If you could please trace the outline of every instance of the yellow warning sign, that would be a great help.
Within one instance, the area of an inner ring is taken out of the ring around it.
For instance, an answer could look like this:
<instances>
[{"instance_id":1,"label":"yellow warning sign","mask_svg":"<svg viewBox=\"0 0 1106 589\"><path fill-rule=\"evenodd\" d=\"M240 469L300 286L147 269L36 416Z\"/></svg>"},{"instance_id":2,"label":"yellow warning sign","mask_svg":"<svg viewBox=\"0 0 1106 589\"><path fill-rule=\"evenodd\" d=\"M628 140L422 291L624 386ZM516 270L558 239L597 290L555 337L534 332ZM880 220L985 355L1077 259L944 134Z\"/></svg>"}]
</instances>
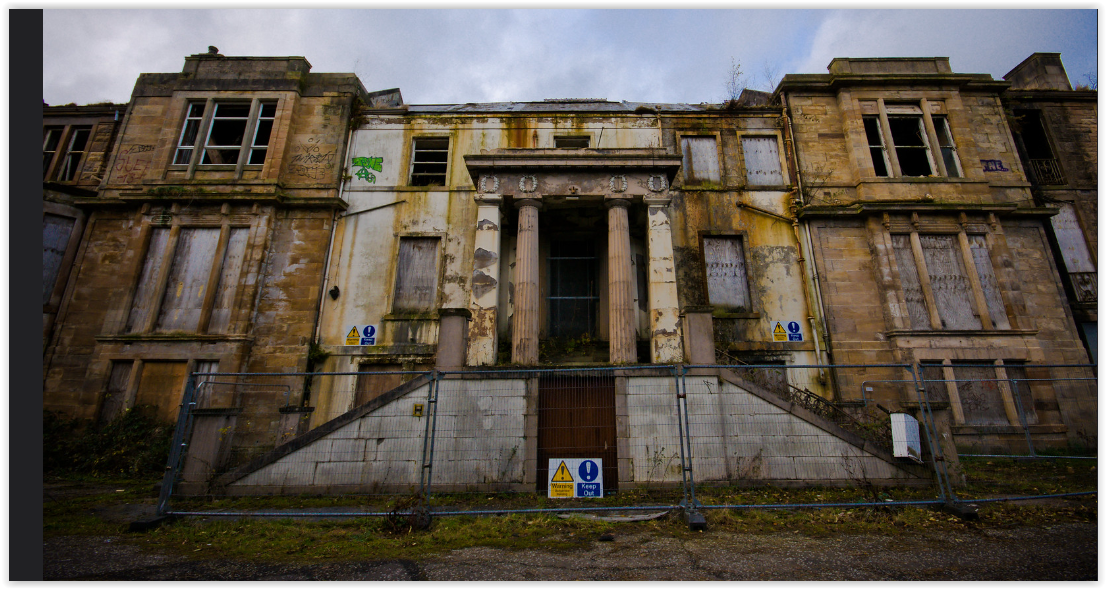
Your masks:
<instances>
[{"instance_id":1,"label":"yellow warning sign","mask_svg":"<svg viewBox=\"0 0 1106 589\"><path fill-rule=\"evenodd\" d=\"M551 481L555 483L572 483L573 479L564 461L562 461Z\"/></svg>"},{"instance_id":2,"label":"yellow warning sign","mask_svg":"<svg viewBox=\"0 0 1106 589\"><path fill-rule=\"evenodd\" d=\"M573 483L557 483L551 482L549 485L549 497L554 498L574 498L574 487Z\"/></svg>"},{"instance_id":3,"label":"yellow warning sign","mask_svg":"<svg viewBox=\"0 0 1106 589\"><path fill-rule=\"evenodd\" d=\"M772 333L774 341L788 341L787 333L784 327L780 321L776 321L773 328Z\"/></svg>"},{"instance_id":4,"label":"yellow warning sign","mask_svg":"<svg viewBox=\"0 0 1106 589\"><path fill-rule=\"evenodd\" d=\"M359 345L360 341L358 330L355 325L347 335L345 345Z\"/></svg>"}]
</instances>

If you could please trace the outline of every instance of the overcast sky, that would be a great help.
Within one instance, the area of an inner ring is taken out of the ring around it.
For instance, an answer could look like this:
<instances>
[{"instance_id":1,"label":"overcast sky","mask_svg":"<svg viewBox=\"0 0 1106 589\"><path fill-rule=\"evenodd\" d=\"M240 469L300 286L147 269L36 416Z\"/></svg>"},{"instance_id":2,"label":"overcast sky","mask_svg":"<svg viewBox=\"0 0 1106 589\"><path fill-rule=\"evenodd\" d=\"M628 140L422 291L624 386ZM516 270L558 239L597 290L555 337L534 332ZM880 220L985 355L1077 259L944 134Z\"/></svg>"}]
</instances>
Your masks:
<instances>
[{"instance_id":1,"label":"overcast sky","mask_svg":"<svg viewBox=\"0 0 1106 589\"><path fill-rule=\"evenodd\" d=\"M725 81L733 60L739 62L752 87L768 89L767 79L789 73L824 73L832 57L948 56L955 72L992 74L997 80L1033 52L1060 52L1073 85L1086 82L1086 75L1097 72L1097 10L523 10L288 10L284 9L186 10L45 10L43 44L43 98L48 104L126 102L139 72L180 72L185 55L205 52L213 44L224 56L305 56L317 72L356 72L369 91L399 87L407 104L421 104L540 100L547 98L601 98L642 102L717 102L726 98Z\"/></svg>"}]
</instances>

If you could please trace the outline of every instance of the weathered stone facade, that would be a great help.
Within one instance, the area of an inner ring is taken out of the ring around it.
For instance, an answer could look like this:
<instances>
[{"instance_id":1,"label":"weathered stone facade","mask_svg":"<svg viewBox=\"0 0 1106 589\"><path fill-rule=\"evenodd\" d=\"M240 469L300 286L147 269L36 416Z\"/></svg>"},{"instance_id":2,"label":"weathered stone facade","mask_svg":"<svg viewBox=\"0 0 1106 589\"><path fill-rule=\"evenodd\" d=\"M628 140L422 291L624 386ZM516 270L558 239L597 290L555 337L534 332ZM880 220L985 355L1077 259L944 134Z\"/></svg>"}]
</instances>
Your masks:
<instances>
[{"instance_id":1,"label":"weathered stone facade","mask_svg":"<svg viewBox=\"0 0 1106 589\"><path fill-rule=\"evenodd\" d=\"M54 335L45 351L44 407L84 418L108 420L135 404L156 406L160 419L175 420L186 374L193 372L282 372L306 370L334 216L346 207L338 193L352 112L369 97L355 76L348 74L312 74L305 58L223 57L213 47L211 52L187 57L181 74L143 74L138 79L97 192L73 198L73 205L88 213L86 227ZM303 387L284 395L275 392L266 404L297 404Z\"/></svg>"},{"instance_id":2,"label":"weathered stone facade","mask_svg":"<svg viewBox=\"0 0 1106 589\"><path fill-rule=\"evenodd\" d=\"M772 94L753 93L725 106L583 100L424 106L404 104L398 89L368 94L353 74L312 74L304 58L223 57L214 52L188 57L182 74L142 74L102 165L90 153L83 178L100 182L67 198L87 219L65 288L55 289L57 325L45 351L44 407L103 421L134 405L149 404L173 421L188 373L348 373L303 378L274 392L242 395L217 390L201 400L211 432L237 422L234 446L251 446L269 470L235 484L263 488L373 488L353 462L369 462L368 422L411 418L412 378L388 372L437 369L472 373L489 367L626 366L641 364L923 365L941 425L961 447L1018 449L1027 427L1039 445L1097 444L1095 387L1085 371L1044 367L1089 361L1076 324L1096 322L1083 277L1053 254L1060 239L1055 201L1071 202L1092 253L1096 244L1095 93L1048 89L1018 90L987 75L953 73L946 58L835 59L823 75L787 75ZM760 387L798 388L844 406L917 411L913 376L900 368L793 368L778 383L749 382L714 371L698 387L717 397L721 418L703 431L722 448L709 478L731 481L748 467L728 444L740 434L743 452L760 444L764 481L847 480L848 460L860 456L887 481L911 476L885 456L813 417L774 403ZM501 449L474 422L461 424L475 441L518 462L480 466L510 474L491 482L531 486L540 461L536 446L539 378L510 380L510 434ZM612 376L619 466L625 482L646 482L639 440L658 418L630 401L662 406L664 393L630 393L631 375ZM1010 107L1045 112L1066 184L1042 185ZM334 459L268 449L302 429L319 429L317 449L348 438L363 450ZM809 436L843 463L821 461L798 441L780 450L780 438ZM455 388L469 404L481 402L475 374L465 374ZM745 410L775 424L759 430ZM711 407L697 405L695 416L710 422ZM471 484L460 461L456 484Z\"/></svg>"}]
</instances>

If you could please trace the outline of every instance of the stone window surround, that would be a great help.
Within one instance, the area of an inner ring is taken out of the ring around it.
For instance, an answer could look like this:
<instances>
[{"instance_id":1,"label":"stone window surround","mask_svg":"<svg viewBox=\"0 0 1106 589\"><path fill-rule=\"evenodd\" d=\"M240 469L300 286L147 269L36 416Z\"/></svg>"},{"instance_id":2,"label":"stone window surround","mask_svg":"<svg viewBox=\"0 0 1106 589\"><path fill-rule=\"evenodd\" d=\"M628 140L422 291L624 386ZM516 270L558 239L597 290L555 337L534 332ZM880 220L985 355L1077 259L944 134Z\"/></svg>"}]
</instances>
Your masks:
<instances>
[{"instance_id":1,"label":"stone window surround","mask_svg":"<svg viewBox=\"0 0 1106 589\"><path fill-rule=\"evenodd\" d=\"M220 230L219 243L225 255L231 229L243 228L248 230L243 258L243 264L238 277L238 290L243 287L242 279L250 270L250 259L252 255L254 237L258 223L256 219L251 223L232 222L226 215L226 204L221 222L214 222L195 219L182 219L174 204L173 210L166 212L173 217L168 223L154 221L144 223L140 239L142 255L138 259L134 277L122 308L122 318L114 328L108 327L106 337L110 339L114 336L130 339L150 337L158 339L160 334L155 330L167 284L162 284L155 295L156 304L149 310L144 325L128 332L127 327L152 241L153 230L157 228L166 228L171 231L165 248L167 257L158 270L157 281L166 282L171 271L172 262L178 242L177 237L181 229L202 228L216 228ZM236 333L208 334L207 329L216 299L213 294L205 299L200 324L194 334L202 338L222 340L235 337ZM227 323L229 329L235 324L234 318L250 309L232 306L232 314ZM217 274L222 272L222 263L219 263L215 279L209 278L210 291L217 290L219 278Z\"/></svg>"},{"instance_id":2,"label":"stone window surround","mask_svg":"<svg viewBox=\"0 0 1106 589\"><path fill-rule=\"evenodd\" d=\"M952 413L955 424L962 425L966 423L963 406L956 386L954 370L955 366L954 361L960 364L991 365L995 367L996 379L1010 425L1020 429L1021 425L1007 374L1004 367L1007 364L1016 365L1027 369L1033 367L1027 350L1010 347L1000 349L913 349L914 361L920 364L941 364L942 376L948 391L949 407ZM1031 394L1034 387L1030 387Z\"/></svg>"},{"instance_id":3,"label":"stone window surround","mask_svg":"<svg viewBox=\"0 0 1106 589\"><path fill-rule=\"evenodd\" d=\"M946 332L960 332L965 330L942 327L932 289L926 286L929 281L928 271L922 271L926 268L924 256L919 256L920 244L918 237L922 235L954 235L958 237L960 258L973 295L971 299L972 309L979 319L982 327L970 332L983 331L997 331L1004 333L1010 330L1008 306L1005 295L1002 296L1004 311L1007 317L1007 325L999 327L993 323L968 242L968 235L983 235L986 240L988 255L993 251L993 235L988 231L978 231L975 227L970 231L962 225L958 230L954 229L913 227L908 230L893 226L885 228L887 242L891 243L891 236L897 234L909 234L913 247L913 259L921 282L926 310L930 318L930 329L916 329L909 326L905 331L918 334L930 334ZM892 255L892 262L895 266L895 275L899 275L899 269ZM899 292L902 296L901 276L898 281ZM1000 266L991 258L992 269Z\"/></svg>"},{"instance_id":4,"label":"stone window surround","mask_svg":"<svg viewBox=\"0 0 1106 589\"><path fill-rule=\"evenodd\" d=\"M224 93L212 92L185 93L181 98L174 97L174 102L180 99L182 104L178 120L173 128L180 131L173 136L173 141L167 152L167 169L176 171L187 170L186 179L192 180L197 170L230 170L232 165L216 164L201 164L202 156L216 104L223 103L238 103L251 105L250 113L238 161L233 167L235 180L241 180L244 170L263 170L275 162L282 148L274 143L274 138L281 136L280 130L286 123L290 109L294 107L294 97L284 92L257 92L245 97L239 96L229 96ZM263 164L248 164L249 154L255 134L261 103L275 103L276 105L266 158ZM191 105L202 102L206 105L190 160L188 164L175 164L179 144L185 130Z\"/></svg>"},{"instance_id":5,"label":"stone window surround","mask_svg":"<svg viewBox=\"0 0 1106 589\"><path fill-rule=\"evenodd\" d=\"M940 151L941 147L933 117L943 117L946 130L948 134L956 160L959 164L959 155L956 141L948 124L947 117L942 108L937 107L925 98L907 99L890 101L892 105L915 105L921 110L920 115L925 133L926 150L930 165L937 177L960 180L964 175L963 170L959 170L959 176L950 176L943 157L936 157L934 151ZM877 104L878 113L863 113L862 118L875 117L879 123L883 151L890 168L886 177L907 179L922 178L918 176L904 176L900 168L890 128L888 105L884 97L879 97L874 99ZM873 167L869 168L875 178L875 169L870 154L867 160ZM864 102L870 102L870 99L858 98ZM864 132L863 120L860 131ZM867 138L865 138L865 145L869 145Z\"/></svg>"}]
</instances>

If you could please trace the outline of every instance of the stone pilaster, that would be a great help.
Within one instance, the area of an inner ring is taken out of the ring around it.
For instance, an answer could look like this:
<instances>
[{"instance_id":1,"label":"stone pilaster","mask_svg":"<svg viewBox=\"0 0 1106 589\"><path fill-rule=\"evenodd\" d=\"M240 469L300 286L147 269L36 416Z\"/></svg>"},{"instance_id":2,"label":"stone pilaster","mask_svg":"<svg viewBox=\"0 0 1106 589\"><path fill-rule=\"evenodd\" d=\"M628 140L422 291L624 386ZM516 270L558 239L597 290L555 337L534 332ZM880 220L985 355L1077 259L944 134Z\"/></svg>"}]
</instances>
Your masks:
<instances>
[{"instance_id":1,"label":"stone pilaster","mask_svg":"<svg viewBox=\"0 0 1106 589\"><path fill-rule=\"evenodd\" d=\"M539 266L538 215L541 204L535 197L516 201L516 205L519 209L516 253L513 330L512 337L512 361L517 364L535 365L538 361L539 311Z\"/></svg>"},{"instance_id":2,"label":"stone pilaster","mask_svg":"<svg viewBox=\"0 0 1106 589\"><path fill-rule=\"evenodd\" d=\"M474 244L474 264L472 278L472 320L469 326L468 349L468 365L479 366L495 365L497 359L498 337L498 307L501 246L501 207L502 199L499 195L486 195L477 196L477 222Z\"/></svg>"},{"instance_id":3,"label":"stone pilaster","mask_svg":"<svg viewBox=\"0 0 1106 589\"><path fill-rule=\"evenodd\" d=\"M609 199L606 202L608 209L608 279L610 363L633 363L637 362L635 325L634 316L635 312L632 291L631 249L629 236L628 209L630 203L628 199Z\"/></svg>"},{"instance_id":4,"label":"stone pilaster","mask_svg":"<svg viewBox=\"0 0 1106 589\"><path fill-rule=\"evenodd\" d=\"M646 198L645 203L648 207L647 234L649 262L648 267L648 297L650 313L651 359L653 363L680 363L684 359L673 251L670 220L668 212L670 198ZM710 356L713 363L713 347Z\"/></svg>"}]
</instances>

